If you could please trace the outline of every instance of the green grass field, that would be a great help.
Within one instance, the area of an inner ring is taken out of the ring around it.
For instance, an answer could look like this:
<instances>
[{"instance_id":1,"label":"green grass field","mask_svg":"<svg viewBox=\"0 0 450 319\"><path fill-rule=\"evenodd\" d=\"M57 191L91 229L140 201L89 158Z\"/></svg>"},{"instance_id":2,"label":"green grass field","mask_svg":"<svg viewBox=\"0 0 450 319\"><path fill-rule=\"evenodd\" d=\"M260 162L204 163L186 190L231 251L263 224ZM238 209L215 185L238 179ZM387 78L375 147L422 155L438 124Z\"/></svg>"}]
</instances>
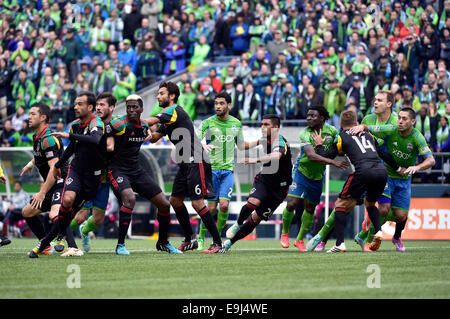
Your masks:
<instances>
[{"instance_id":1,"label":"green grass field","mask_svg":"<svg viewBox=\"0 0 450 319\"><path fill-rule=\"evenodd\" d=\"M282 249L276 240L239 241L227 254L207 255L193 250L179 256L156 251L154 240L127 240L127 247L131 252L131 256L118 256L114 254L115 240L92 240L92 251L82 257L61 257L57 254L31 259L25 254L37 243L35 239L13 239L12 244L0 248L0 299L19 298L118 298L183 299L214 298L218 299L241 298L301 299L308 298L450 298L450 241L404 241L407 251L403 253L396 252L391 242L383 242L378 253L364 253L350 240L346 241L348 253L328 254L324 252L299 253L291 241L290 249ZM67 281L72 272L67 271L70 264L79 265L81 288L68 288ZM367 284L375 273L367 267L375 263L379 268L380 288L369 288ZM173 237L172 242L178 246L180 240Z\"/></svg>"}]
</instances>

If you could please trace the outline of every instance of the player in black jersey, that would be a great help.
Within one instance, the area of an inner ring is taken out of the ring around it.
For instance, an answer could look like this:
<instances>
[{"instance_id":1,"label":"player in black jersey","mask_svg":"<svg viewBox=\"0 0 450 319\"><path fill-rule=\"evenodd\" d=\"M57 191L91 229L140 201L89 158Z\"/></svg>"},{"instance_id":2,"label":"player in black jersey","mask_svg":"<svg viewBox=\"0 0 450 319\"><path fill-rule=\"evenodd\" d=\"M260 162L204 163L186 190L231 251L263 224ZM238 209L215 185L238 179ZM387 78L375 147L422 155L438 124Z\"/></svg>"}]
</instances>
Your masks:
<instances>
[{"instance_id":1,"label":"player in black jersey","mask_svg":"<svg viewBox=\"0 0 450 319\"><path fill-rule=\"evenodd\" d=\"M43 239L38 246L31 251L29 255L32 258L36 258L57 234L59 229L65 229L69 224L74 214L81 209L84 202L91 199L96 193L101 181L102 172L105 168L106 142L106 138L104 134L104 125L100 118L93 113L95 108L96 100L95 95L90 92L82 92L76 97L74 110L78 119L71 123L70 133L56 132L51 135L63 138L68 138L70 142L59 161L54 166L54 175L56 179L61 178L61 169L72 155L75 155L68 167L68 172L64 184L61 204L58 215L58 219L50 231ZM62 256L80 256L84 254L79 248L72 248L65 252Z\"/></svg>"},{"instance_id":2,"label":"player in black jersey","mask_svg":"<svg viewBox=\"0 0 450 319\"><path fill-rule=\"evenodd\" d=\"M234 243L250 234L262 220L267 221L286 197L292 180L292 160L291 151L286 139L279 133L280 125L280 118L276 115L268 114L263 117L262 124L262 130L263 138L262 143L265 155L258 158L247 158L243 160L245 164L263 163L261 172L256 175L253 184L247 203L242 207L237 221L233 226L229 228L226 234L229 239L225 241L221 253L229 250Z\"/></svg>"},{"instance_id":3,"label":"player in black jersey","mask_svg":"<svg viewBox=\"0 0 450 319\"><path fill-rule=\"evenodd\" d=\"M209 158L195 132L193 123L189 116L182 107L176 104L180 93L177 85L172 82L162 82L159 87L157 99L163 110L154 117L144 120L150 127L157 123L161 123L156 132L152 132L151 142L153 143L159 140L162 136L167 135L176 148L176 156L175 161L179 166L179 170L174 180L170 203L174 209L185 236L184 240L178 249L184 251L197 249L198 245L191 227L189 214L184 204L184 197L190 197L194 208L201 218L207 229L213 237L213 244L201 253L216 253L220 251L222 242L213 218L203 200L215 197L212 185L212 173Z\"/></svg>"},{"instance_id":4,"label":"player in black jersey","mask_svg":"<svg viewBox=\"0 0 450 319\"><path fill-rule=\"evenodd\" d=\"M357 114L353 111L344 111L341 115L341 130L335 141L326 152L322 146L324 139L317 134L313 135L317 153L325 157L335 158L338 155L346 155L350 160L355 169L349 176L335 204L335 233L337 238L336 243L328 252L345 252L344 233L346 222L346 216L356 205L361 196L366 192L365 203L369 217L375 229L375 237L370 247L371 250L377 250L381 242L382 237L380 215L375 203L381 195L386 184L387 178L387 171L380 158L379 153L383 158L391 167L398 168L398 165L393 158L389 156L385 156L377 151L378 147L376 140L369 133L365 132L358 136L350 134L349 129L357 125Z\"/></svg>"},{"instance_id":5,"label":"player in black jersey","mask_svg":"<svg viewBox=\"0 0 450 319\"><path fill-rule=\"evenodd\" d=\"M108 162L108 176L116 196L122 204L119 213L119 228L118 243L116 249L116 254L123 255L130 255L129 251L125 247L125 239L131 219L136 199L134 192L145 198L155 205L158 209L157 218L160 224L159 229L159 239L156 245L157 250L164 251L175 254L181 254L183 253L168 242L168 233L170 221L170 205L163 192L148 173L139 165L139 153L142 143L146 142L151 136L150 130L147 124L141 121L140 117L143 111L143 101L140 96L133 94L126 97L126 115L111 121L106 128L108 138L107 141L107 148L112 154Z\"/></svg>"},{"instance_id":6,"label":"player in black jersey","mask_svg":"<svg viewBox=\"0 0 450 319\"><path fill-rule=\"evenodd\" d=\"M49 217L54 223L59 211L63 186L63 179L56 180L53 175L53 167L63 154L63 144L61 139L51 135L52 131L49 129L48 124L51 117L51 110L45 103L37 102L32 105L29 112L29 126L35 133L33 137L33 158L22 170L20 175L22 176L26 173L31 171L35 165L44 181L39 192L35 194L30 202L22 210L22 214L29 227L39 240L45 237L45 231L41 221L38 216L42 212L49 212ZM68 243L69 247L76 247L72 231L68 228L66 230ZM50 245L44 249L43 254L50 254L54 251ZM67 165L62 170L63 178L67 175ZM62 251L64 246L58 249L58 245L54 245L57 251ZM64 237L61 233L60 237Z\"/></svg>"}]
</instances>

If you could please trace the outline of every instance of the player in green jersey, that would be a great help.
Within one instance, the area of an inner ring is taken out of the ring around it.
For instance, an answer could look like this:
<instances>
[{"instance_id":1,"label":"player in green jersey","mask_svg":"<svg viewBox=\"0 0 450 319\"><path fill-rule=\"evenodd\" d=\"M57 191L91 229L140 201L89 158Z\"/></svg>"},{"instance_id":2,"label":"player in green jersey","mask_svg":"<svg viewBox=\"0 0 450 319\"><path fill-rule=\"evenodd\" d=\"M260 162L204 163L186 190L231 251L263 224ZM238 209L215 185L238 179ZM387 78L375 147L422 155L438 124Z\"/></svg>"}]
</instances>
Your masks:
<instances>
[{"instance_id":1,"label":"player in green jersey","mask_svg":"<svg viewBox=\"0 0 450 319\"><path fill-rule=\"evenodd\" d=\"M395 161L402 167L407 167L404 171L397 171L388 166L388 179L387 186L379 202L392 209L394 214L396 225L395 232L392 241L397 251L406 251L401 239L401 234L406 224L410 204L411 192L411 175L419 171L423 171L435 165L435 160L423 135L414 127L416 114L412 108L404 108L399 112L398 119L398 125L372 126L360 125L351 129L351 134L358 134L364 130L368 131L376 137L381 138L385 140L390 154L394 157ZM416 159L418 155L422 155L425 160L416 166Z\"/></svg>"},{"instance_id":2,"label":"player in green jersey","mask_svg":"<svg viewBox=\"0 0 450 319\"><path fill-rule=\"evenodd\" d=\"M289 229L297 206L303 197L305 204L305 209L302 215L302 221L300 230L294 245L301 251L306 251L305 245L303 240L309 230L314 218L315 207L320 202L320 198L322 193L325 165L329 164L343 169L349 166L347 161L328 159L317 154L314 150L315 145L310 133L319 131L325 140L324 145L325 150L332 144L338 134L338 130L325 122L329 119L329 115L326 109L322 106L312 106L307 113L307 119L308 127L301 131L300 136L300 153L293 170L293 181L289 189L287 200L287 205L283 212L283 226L281 238L281 245L284 249L289 247Z\"/></svg>"},{"instance_id":3,"label":"player in green jersey","mask_svg":"<svg viewBox=\"0 0 450 319\"><path fill-rule=\"evenodd\" d=\"M240 149L247 149L254 146L260 142L244 142L242 131L242 123L237 119L229 114L232 104L231 96L225 92L221 92L215 96L214 104L216 115L210 117L201 122L200 141L205 138L206 144L202 144L205 150L209 153L212 171L212 183L216 197L208 200L208 208L212 215L217 214L217 228L220 235L228 219L229 213L228 209L232 194L234 183L234 156L235 144ZM207 230L204 224L201 222L198 238L198 250L204 250L204 240ZM216 211L219 204L219 212Z\"/></svg>"}]
</instances>

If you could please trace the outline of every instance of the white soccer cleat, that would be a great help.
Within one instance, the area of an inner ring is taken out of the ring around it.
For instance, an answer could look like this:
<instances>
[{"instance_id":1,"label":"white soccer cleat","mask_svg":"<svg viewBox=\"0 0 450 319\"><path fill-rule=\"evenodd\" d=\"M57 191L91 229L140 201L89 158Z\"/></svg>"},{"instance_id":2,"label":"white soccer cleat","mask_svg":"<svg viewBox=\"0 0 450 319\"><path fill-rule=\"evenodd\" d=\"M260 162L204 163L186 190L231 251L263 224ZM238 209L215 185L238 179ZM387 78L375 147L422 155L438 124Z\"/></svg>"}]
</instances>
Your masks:
<instances>
[{"instance_id":1,"label":"white soccer cleat","mask_svg":"<svg viewBox=\"0 0 450 319\"><path fill-rule=\"evenodd\" d=\"M348 251L346 249L345 243L342 243L338 246L334 245L331 249L326 252L328 253L335 253L344 252Z\"/></svg>"},{"instance_id":2,"label":"white soccer cleat","mask_svg":"<svg viewBox=\"0 0 450 319\"><path fill-rule=\"evenodd\" d=\"M226 233L226 237L229 239L232 239L234 237L241 227L237 222L231 226L227 231Z\"/></svg>"},{"instance_id":3,"label":"white soccer cleat","mask_svg":"<svg viewBox=\"0 0 450 319\"><path fill-rule=\"evenodd\" d=\"M83 251L81 249L77 248L69 248L65 250L65 252L61 254L61 257L74 256L75 256L79 257L84 255Z\"/></svg>"}]
</instances>

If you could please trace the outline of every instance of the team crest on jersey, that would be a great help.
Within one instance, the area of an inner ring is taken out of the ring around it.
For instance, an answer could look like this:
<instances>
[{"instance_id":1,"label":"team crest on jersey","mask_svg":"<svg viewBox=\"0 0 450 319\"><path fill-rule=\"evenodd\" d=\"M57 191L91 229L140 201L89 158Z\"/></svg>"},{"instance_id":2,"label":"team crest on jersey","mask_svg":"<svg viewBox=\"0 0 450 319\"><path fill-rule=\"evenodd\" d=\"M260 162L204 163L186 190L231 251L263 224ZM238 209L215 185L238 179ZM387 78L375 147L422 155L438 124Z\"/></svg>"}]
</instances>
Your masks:
<instances>
[{"instance_id":1,"label":"team crest on jersey","mask_svg":"<svg viewBox=\"0 0 450 319\"><path fill-rule=\"evenodd\" d=\"M409 152L410 150L410 153L413 149L413 145L410 143L408 143L407 148Z\"/></svg>"},{"instance_id":2,"label":"team crest on jersey","mask_svg":"<svg viewBox=\"0 0 450 319\"><path fill-rule=\"evenodd\" d=\"M252 188L250 192L251 195L253 193L257 190L254 188Z\"/></svg>"},{"instance_id":3,"label":"team crest on jersey","mask_svg":"<svg viewBox=\"0 0 450 319\"><path fill-rule=\"evenodd\" d=\"M380 126L374 126L373 128L373 132L380 132L381 129Z\"/></svg>"},{"instance_id":4,"label":"team crest on jersey","mask_svg":"<svg viewBox=\"0 0 450 319\"><path fill-rule=\"evenodd\" d=\"M117 179L118 184L119 183L122 183L123 181L123 177L119 176Z\"/></svg>"},{"instance_id":5,"label":"team crest on jersey","mask_svg":"<svg viewBox=\"0 0 450 319\"><path fill-rule=\"evenodd\" d=\"M232 128L233 133L234 132L237 130L236 125L232 125L231 130Z\"/></svg>"},{"instance_id":6,"label":"team crest on jersey","mask_svg":"<svg viewBox=\"0 0 450 319\"><path fill-rule=\"evenodd\" d=\"M67 185L70 185L73 181L74 180L70 177L69 177L66 182Z\"/></svg>"},{"instance_id":7,"label":"team crest on jersey","mask_svg":"<svg viewBox=\"0 0 450 319\"><path fill-rule=\"evenodd\" d=\"M111 133L111 129L110 125L107 125L106 128L106 133L109 133L107 134Z\"/></svg>"},{"instance_id":8,"label":"team crest on jersey","mask_svg":"<svg viewBox=\"0 0 450 319\"><path fill-rule=\"evenodd\" d=\"M144 136L148 135L147 134L147 128L145 127L144 126L143 131Z\"/></svg>"}]
</instances>

